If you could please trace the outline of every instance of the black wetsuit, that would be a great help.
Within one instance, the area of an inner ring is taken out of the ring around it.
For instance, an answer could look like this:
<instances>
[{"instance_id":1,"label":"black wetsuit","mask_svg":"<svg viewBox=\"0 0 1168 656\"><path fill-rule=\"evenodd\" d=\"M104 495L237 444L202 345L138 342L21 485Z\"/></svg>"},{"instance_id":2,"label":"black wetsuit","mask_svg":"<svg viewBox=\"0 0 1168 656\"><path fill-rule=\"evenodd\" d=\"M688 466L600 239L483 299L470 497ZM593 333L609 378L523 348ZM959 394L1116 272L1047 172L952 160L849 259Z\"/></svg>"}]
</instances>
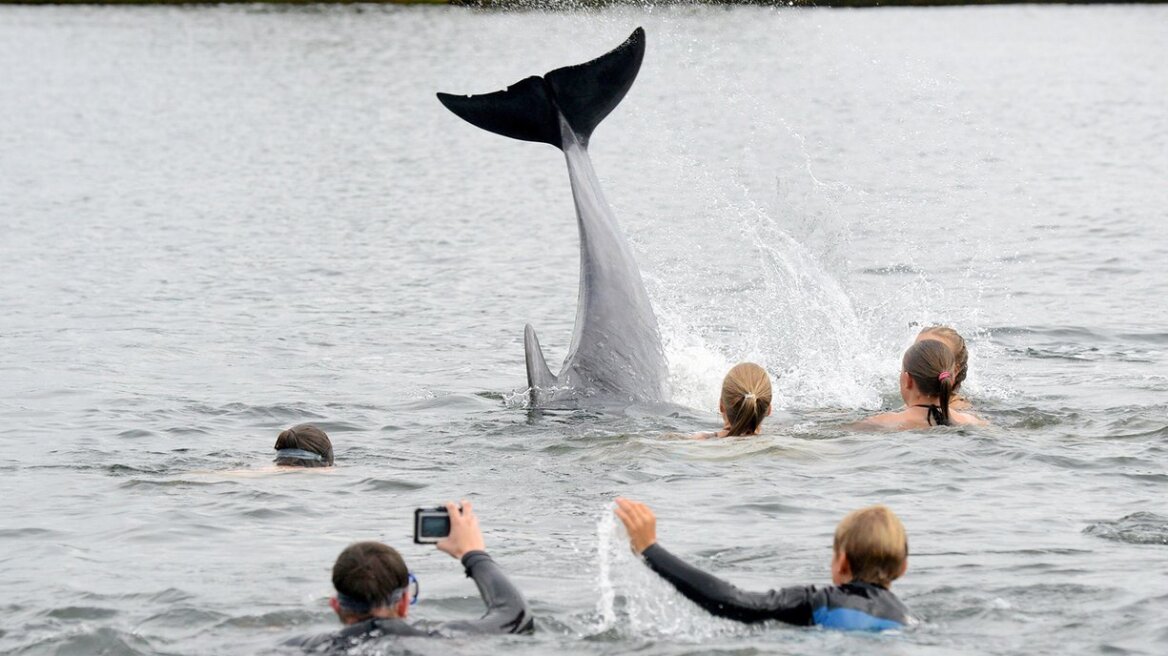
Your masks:
<instances>
[{"instance_id":1,"label":"black wetsuit","mask_svg":"<svg viewBox=\"0 0 1168 656\"><path fill-rule=\"evenodd\" d=\"M285 645L298 646L314 653L344 652L359 644L388 636L445 637L461 633L527 633L533 631L533 621L523 596L506 577L501 569L485 551L470 551L460 559L469 577L473 578L487 607L486 615L476 620L465 620L440 623L424 622L409 623L401 619L369 619L346 627L338 632L289 640Z\"/></svg>"},{"instance_id":2,"label":"black wetsuit","mask_svg":"<svg viewBox=\"0 0 1168 656\"><path fill-rule=\"evenodd\" d=\"M650 567L689 599L716 616L748 623L775 620L791 624L849 630L883 630L900 628L910 621L909 611L887 588L859 581L831 587L801 586L763 592L750 592L741 590L729 583L689 565L657 544L653 544L642 553Z\"/></svg>"}]
</instances>

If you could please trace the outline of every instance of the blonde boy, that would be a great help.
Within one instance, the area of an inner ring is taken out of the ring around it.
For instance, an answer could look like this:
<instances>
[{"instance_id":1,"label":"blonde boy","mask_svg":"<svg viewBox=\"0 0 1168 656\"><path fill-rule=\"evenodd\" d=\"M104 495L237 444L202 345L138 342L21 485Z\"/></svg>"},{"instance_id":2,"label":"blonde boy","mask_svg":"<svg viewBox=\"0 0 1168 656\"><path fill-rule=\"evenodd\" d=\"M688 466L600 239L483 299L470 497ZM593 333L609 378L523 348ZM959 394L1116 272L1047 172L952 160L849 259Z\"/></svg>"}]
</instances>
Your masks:
<instances>
[{"instance_id":1,"label":"blonde boy","mask_svg":"<svg viewBox=\"0 0 1168 656\"><path fill-rule=\"evenodd\" d=\"M816 625L834 629L879 631L900 628L912 621L908 611L889 589L892 581L903 575L907 568L908 545L904 527L894 513L884 506L873 506L852 512L841 521L835 532L831 565L833 586L796 586L761 593L741 590L729 583L689 565L664 549L656 540L655 516L646 505L618 497L615 512L627 529L633 550L642 556L650 567L685 596L714 615L748 623L775 620L797 625Z\"/></svg>"}]
</instances>

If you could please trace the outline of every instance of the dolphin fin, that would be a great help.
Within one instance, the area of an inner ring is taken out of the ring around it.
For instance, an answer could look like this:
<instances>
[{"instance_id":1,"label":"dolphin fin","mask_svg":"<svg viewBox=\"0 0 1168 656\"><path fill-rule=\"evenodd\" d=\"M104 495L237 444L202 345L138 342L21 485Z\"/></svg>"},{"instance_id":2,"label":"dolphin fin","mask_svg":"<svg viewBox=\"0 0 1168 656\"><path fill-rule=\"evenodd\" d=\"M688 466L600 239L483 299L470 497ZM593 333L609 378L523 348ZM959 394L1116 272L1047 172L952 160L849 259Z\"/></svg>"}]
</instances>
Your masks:
<instances>
[{"instance_id":1,"label":"dolphin fin","mask_svg":"<svg viewBox=\"0 0 1168 656\"><path fill-rule=\"evenodd\" d=\"M531 325L527 323L525 327L524 344L528 383L534 396L536 389L549 389L557 385L558 379L550 370L547 365L534 329Z\"/></svg>"},{"instance_id":2,"label":"dolphin fin","mask_svg":"<svg viewBox=\"0 0 1168 656\"><path fill-rule=\"evenodd\" d=\"M488 131L520 140L548 143L563 148L558 116L562 115L585 146L594 129L621 101L637 76L644 56L645 32L639 26L619 47L589 62L553 70L542 77L535 76L524 79L502 91L471 96L437 93L438 100L451 111L470 123Z\"/></svg>"}]
</instances>

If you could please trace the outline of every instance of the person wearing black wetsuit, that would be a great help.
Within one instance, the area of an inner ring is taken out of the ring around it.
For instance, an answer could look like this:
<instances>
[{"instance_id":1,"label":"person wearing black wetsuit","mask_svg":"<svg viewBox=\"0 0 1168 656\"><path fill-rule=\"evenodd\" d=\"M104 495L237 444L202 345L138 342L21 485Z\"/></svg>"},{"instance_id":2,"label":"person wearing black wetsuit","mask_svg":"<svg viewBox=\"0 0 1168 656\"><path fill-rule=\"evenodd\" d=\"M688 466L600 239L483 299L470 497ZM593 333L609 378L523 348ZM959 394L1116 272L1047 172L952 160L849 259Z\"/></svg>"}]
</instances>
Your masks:
<instances>
[{"instance_id":1,"label":"person wearing black wetsuit","mask_svg":"<svg viewBox=\"0 0 1168 656\"><path fill-rule=\"evenodd\" d=\"M902 575L907 566L907 542L902 524L892 511L882 506L875 506L850 513L837 527L832 565L833 586L798 586L763 592L744 591L681 560L656 542L655 518L648 506L625 499L617 499L616 513L625 525L634 551L641 554L648 566L686 597L714 615L746 623L776 620L790 624L848 630L886 630L900 628L914 621L905 606L889 589L892 580Z\"/></svg>"},{"instance_id":2,"label":"person wearing black wetsuit","mask_svg":"<svg viewBox=\"0 0 1168 656\"><path fill-rule=\"evenodd\" d=\"M459 634L488 633L530 633L533 629L533 621L525 599L485 550L477 519L469 502L463 500L461 508L453 503L447 504L451 526L450 535L437 544L439 549L460 559L468 577L473 579L487 608L487 613L478 619L443 622L406 622L409 608L417 599L416 581L395 549L376 542L362 542L351 545L338 558L333 570L333 581L337 594L329 602L346 627L338 632L289 640L285 644L316 653L344 652L361 643L392 636L447 637Z\"/></svg>"}]
</instances>

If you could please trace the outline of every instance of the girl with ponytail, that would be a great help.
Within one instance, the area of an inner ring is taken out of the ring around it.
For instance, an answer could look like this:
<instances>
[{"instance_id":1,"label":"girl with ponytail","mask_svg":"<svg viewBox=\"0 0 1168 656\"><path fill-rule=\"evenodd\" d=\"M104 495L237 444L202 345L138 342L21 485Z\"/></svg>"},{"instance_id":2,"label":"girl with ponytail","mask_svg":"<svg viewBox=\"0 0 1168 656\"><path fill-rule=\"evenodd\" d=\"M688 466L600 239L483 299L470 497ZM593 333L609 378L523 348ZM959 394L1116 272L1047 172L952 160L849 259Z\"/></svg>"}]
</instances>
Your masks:
<instances>
[{"instance_id":1,"label":"girl with ponytail","mask_svg":"<svg viewBox=\"0 0 1168 656\"><path fill-rule=\"evenodd\" d=\"M959 369L952 349L943 342L933 339L921 339L913 344L904 354L900 379L900 391L906 406L902 411L878 415L861 422L860 427L902 430L926 428L934 426L979 425L986 423L973 415L960 412L952 407L954 389L958 384Z\"/></svg>"},{"instance_id":2,"label":"girl with ponytail","mask_svg":"<svg viewBox=\"0 0 1168 656\"><path fill-rule=\"evenodd\" d=\"M953 395L950 402L950 408L957 410L966 410L972 407L971 403L960 394L960 388L968 373L968 350L964 339L954 328L944 325L932 325L921 330L916 338L916 342L930 339L940 341L948 346L954 355L956 368L954 375L954 382L952 387Z\"/></svg>"},{"instance_id":3,"label":"girl with ponytail","mask_svg":"<svg viewBox=\"0 0 1168 656\"><path fill-rule=\"evenodd\" d=\"M763 419L771 414L772 390L770 379L766 371L759 365L752 363L740 363L732 368L724 379L719 404L719 409L724 425L721 430L710 433L699 433L693 437L701 439L752 435L760 433Z\"/></svg>"}]
</instances>

